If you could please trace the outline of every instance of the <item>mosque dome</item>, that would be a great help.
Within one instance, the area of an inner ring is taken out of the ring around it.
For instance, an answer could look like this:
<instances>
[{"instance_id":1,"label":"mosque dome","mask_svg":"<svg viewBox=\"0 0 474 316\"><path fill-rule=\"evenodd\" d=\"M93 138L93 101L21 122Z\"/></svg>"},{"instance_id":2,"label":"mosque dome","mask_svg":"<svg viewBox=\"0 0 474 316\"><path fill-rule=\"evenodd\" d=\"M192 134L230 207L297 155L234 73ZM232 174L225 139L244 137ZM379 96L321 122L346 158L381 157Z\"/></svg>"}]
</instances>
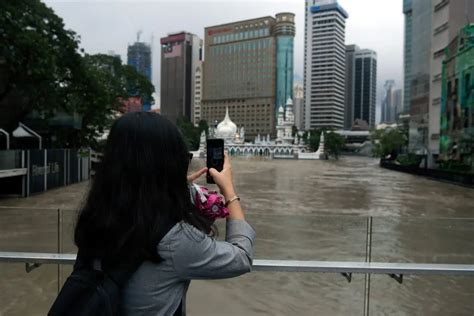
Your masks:
<instances>
[{"instance_id":1,"label":"mosque dome","mask_svg":"<svg viewBox=\"0 0 474 316\"><path fill-rule=\"evenodd\" d=\"M225 138L229 139L230 138L234 138L237 132L237 125L233 122L231 120L229 116L228 109L227 107L226 110L226 114L224 120L217 125L216 134L217 138Z\"/></svg>"}]
</instances>

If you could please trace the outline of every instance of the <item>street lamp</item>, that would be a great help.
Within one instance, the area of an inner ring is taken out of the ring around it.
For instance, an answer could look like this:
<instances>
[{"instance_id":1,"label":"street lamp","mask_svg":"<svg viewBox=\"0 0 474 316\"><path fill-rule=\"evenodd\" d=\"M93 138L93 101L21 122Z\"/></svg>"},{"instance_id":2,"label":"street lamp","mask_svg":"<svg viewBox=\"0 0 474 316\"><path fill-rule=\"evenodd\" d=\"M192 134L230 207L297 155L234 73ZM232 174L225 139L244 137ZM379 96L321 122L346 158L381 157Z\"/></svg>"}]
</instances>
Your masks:
<instances>
[{"instance_id":1,"label":"street lamp","mask_svg":"<svg viewBox=\"0 0 474 316\"><path fill-rule=\"evenodd\" d=\"M19 138L23 138L34 137L36 136L39 140L39 149L43 148L42 147L42 137L31 129L25 125L23 123L19 122L19 125L12 133L13 136Z\"/></svg>"}]
</instances>

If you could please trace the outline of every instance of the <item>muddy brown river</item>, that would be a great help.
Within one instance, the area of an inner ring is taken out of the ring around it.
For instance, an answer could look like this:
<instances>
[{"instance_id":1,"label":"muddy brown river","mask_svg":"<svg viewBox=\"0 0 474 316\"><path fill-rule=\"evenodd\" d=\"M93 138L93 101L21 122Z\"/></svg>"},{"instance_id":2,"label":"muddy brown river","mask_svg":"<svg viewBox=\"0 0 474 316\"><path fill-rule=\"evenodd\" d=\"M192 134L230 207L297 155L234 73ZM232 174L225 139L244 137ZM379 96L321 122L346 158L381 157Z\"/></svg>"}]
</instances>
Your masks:
<instances>
[{"instance_id":1,"label":"muddy brown river","mask_svg":"<svg viewBox=\"0 0 474 316\"><path fill-rule=\"evenodd\" d=\"M233 165L237 190L247 214L247 218L258 233L254 257L261 259L327 260L332 261L365 261L368 217L372 217L372 239L371 260L375 262L396 262L474 264L474 190L379 168L376 160L356 157L344 157L338 161L307 161L235 159ZM214 281L192 281L188 298L188 315L363 315L364 305L365 275L353 275L351 282L336 274L266 272L254 272L235 279ZM76 210L87 190L88 183L80 183L24 199L0 199L0 251L75 252L71 234ZM370 280L369 315L474 315L474 277L444 276L405 276L401 285L386 275L373 275ZM24 265L2 263L0 267L0 315L44 315L58 290L58 273L63 281L72 269L68 266L45 265L26 274ZM197 168L205 163L201 160L194 160L192 167ZM220 235L224 236L224 228L221 224Z\"/></svg>"}]
</instances>

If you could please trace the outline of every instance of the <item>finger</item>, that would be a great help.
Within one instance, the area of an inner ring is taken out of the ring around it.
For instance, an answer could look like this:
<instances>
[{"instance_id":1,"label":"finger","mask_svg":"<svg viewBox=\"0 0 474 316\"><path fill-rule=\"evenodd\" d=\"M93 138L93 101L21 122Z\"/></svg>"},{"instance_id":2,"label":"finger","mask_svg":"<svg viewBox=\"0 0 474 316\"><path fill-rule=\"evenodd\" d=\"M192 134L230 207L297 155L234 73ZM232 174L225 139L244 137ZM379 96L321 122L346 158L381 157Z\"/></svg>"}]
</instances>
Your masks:
<instances>
[{"instance_id":1,"label":"finger","mask_svg":"<svg viewBox=\"0 0 474 316\"><path fill-rule=\"evenodd\" d=\"M231 166L230 159L227 153L224 153L224 163L223 168L225 169L229 169Z\"/></svg>"},{"instance_id":2,"label":"finger","mask_svg":"<svg viewBox=\"0 0 474 316\"><path fill-rule=\"evenodd\" d=\"M207 172L207 168L203 168L198 171L192 174L187 177L188 181L188 182L192 182L199 178L201 176L205 173Z\"/></svg>"},{"instance_id":3,"label":"finger","mask_svg":"<svg viewBox=\"0 0 474 316\"><path fill-rule=\"evenodd\" d=\"M219 175L219 173L216 169L212 168L210 169L209 170L210 175L214 178L216 175Z\"/></svg>"}]
</instances>

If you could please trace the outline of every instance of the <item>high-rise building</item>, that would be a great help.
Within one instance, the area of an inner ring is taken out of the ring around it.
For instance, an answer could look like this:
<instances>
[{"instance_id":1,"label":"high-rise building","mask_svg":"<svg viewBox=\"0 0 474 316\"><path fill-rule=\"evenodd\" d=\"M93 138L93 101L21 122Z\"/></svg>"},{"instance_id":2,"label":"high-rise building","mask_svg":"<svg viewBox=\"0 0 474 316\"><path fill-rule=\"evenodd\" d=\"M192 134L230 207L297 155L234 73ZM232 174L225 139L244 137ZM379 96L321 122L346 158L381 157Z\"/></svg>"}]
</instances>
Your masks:
<instances>
[{"instance_id":1,"label":"high-rise building","mask_svg":"<svg viewBox=\"0 0 474 316\"><path fill-rule=\"evenodd\" d=\"M354 95L353 120L360 119L366 121L370 128L375 127L376 95L377 71L377 56L375 51L367 49L362 49L355 53L354 84Z\"/></svg>"},{"instance_id":2,"label":"high-rise building","mask_svg":"<svg viewBox=\"0 0 474 316\"><path fill-rule=\"evenodd\" d=\"M293 98L293 87L294 71L293 67L294 61L294 48L295 26L294 14L288 13L281 13L276 15L276 22L274 31L274 35L276 38L276 101L275 116L277 115L277 111L280 106L285 107L287 103L288 98Z\"/></svg>"},{"instance_id":3,"label":"high-rise building","mask_svg":"<svg viewBox=\"0 0 474 316\"><path fill-rule=\"evenodd\" d=\"M470 21L474 22L474 0L468 0L446 1L438 0L432 0L432 39L430 55L431 61L431 83L429 101L428 150L434 161L439 153L440 134L442 75L442 64L445 57L445 51L448 46L458 35L463 27Z\"/></svg>"},{"instance_id":4,"label":"high-rise building","mask_svg":"<svg viewBox=\"0 0 474 316\"><path fill-rule=\"evenodd\" d=\"M381 118L380 122L383 123L394 123L392 115L391 116L392 110L392 93L394 89L395 85L395 81L393 80L387 80L384 85L384 94L382 99L381 110Z\"/></svg>"},{"instance_id":5,"label":"high-rise building","mask_svg":"<svg viewBox=\"0 0 474 316\"><path fill-rule=\"evenodd\" d=\"M305 97L304 101L305 113L305 129L320 128L343 128L344 124L345 70L345 21L348 17L347 12L334 0L306 0L305 29L305 48L304 79Z\"/></svg>"},{"instance_id":6,"label":"high-rise building","mask_svg":"<svg viewBox=\"0 0 474 316\"><path fill-rule=\"evenodd\" d=\"M470 0L447 1L443 0L404 0L403 11L405 15L405 89L404 108L410 112L409 135L409 150L416 153L426 155L428 166L433 167L439 153L441 89L441 68L445 49L463 26L474 19L474 2Z\"/></svg>"},{"instance_id":7,"label":"high-rise building","mask_svg":"<svg viewBox=\"0 0 474 316\"><path fill-rule=\"evenodd\" d=\"M345 87L345 99L344 128L350 130L356 120L364 120L371 129L375 126L376 87L377 75L377 56L374 51L367 49L361 49L356 45L346 45L346 64Z\"/></svg>"},{"instance_id":8,"label":"high-rise building","mask_svg":"<svg viewBox=\"0 0 474 316\"><path fill-rule=\"evenodd\" d=\"M113 50L109 50L107 53L107 55L112 56L118 58L122 63L122 60L121 55L117 53Z\"/></svg>"},{"instance_id":9,"label":"high-rise building","mask_svg":"<svg viewBox=\"0 0 474 316\"><path fill-rule=\"evenodd\" d=\"M401 89L395 89L392 93L392 98L393 112L394 120L395 122L399 120L399 115L403 113L403 90Z\"/></svg>"},{"instance_id":10,"label":"high-rise building","mask_svg":"<svg viewBox=\"0 0 474 316\"><path fill-rule=\"evenodd\" d=\"M406 1L404 9L406 18L405 22L410 21L410 25L406 24L406 33L411 33L411 37L405 34L405 64L408 59L411 67L405 69L405 94L408 95L408 106L410 115L409 132L409 151L420 153L426 153L428 134L428 112L430 84L430 63L432 12L431 0Z\"/></svg>"},{"instance_id":11,"label":"high-rise building","mask_svg":"<svg viewBox=\"0 0 474 316\"><path fill-rule=\"evenodd\" d=\"M405 20L404 25L405 30L404 31L404 88L403 111L405 113L409 113L410 111L411 95L410 91L411 83L411 74L412 52L412 33L413 15L412 0L403 0L403 12Z\"/></svg>"},{"instance_id":12,"label":"high-rise building","mask_svg":"<svg viewBox=\"0 0 474 316\"><path fill-rule=\"evenodd\" d=\"M193 102L193 111L192 122L197 126L201 118L201 107L203 88L203 61L198 61L196 65L194 77Z\"/></svg>"},{"instance_id":13,"label":"high-rise building","mask_svg":"<svg viewBox=\"0 0 474 316\"><path fill-rule=\"evenodd\" d=\"M293 94L294 112L295 122L294 120L295 125L298 130L304 130L304 114L303 116L304 110L303 106L304 94L304 89L302 84L298 83L296 83L295 85L294 83Z\"/></svg>"},{"instance_id":14,"label":"high-rise building","mask_svg":"<svg viewBox=\"0 0 474 316\"><path fill-rule=\"evenodd\" d=\"M137 41L132 45L128 45L127 60L127 64L135 68L137 72L143 75L151 82L152 74L151 53L151 49L149 45L145 43ZM147 111L151 109L151 105L150 100L142 100L143 106L143 111ZM132 96L135 94L131 91Z\"/></svg>"},{"instance_id":15,"label":"high-rise building","mask_svg":"<svg viewBox=\"0 0 474 316\"><path fill-rule=\"evenodd\" d=\"M245 126L246 136L251 137L258 135L275 134L275 124L279 105L286 106L286 99L293 97L293 38L295 34L294 13L279 13L275 18L270 16L220 25L205 28L204 91L201 107L201 118L207 121L211 125L223 118L227 107L230 115L238 126Z\"/></svg>"},{"instance_id":16,"label":"high-rise building","mask_svg":"<svg viewBox=\"0 0 474 316\"><path fill-rule=\"evenodd\" d=\"M353 112L354 80L355 58L355 52L360 50L357 45L346 45L346 64L345 87L345 99L344 122L344 129L349 130L351 129L354 122Z\"/></svg>"},{"instance_id":17,"label":"high-rise building","mask_svg":"<svg viewBox=\"0 0 474 316\"><path fill-rule=\"evenodd\" d=\"M398 121L399 114L403 113L403 106L402 89L396 89L395 80L386 80L384 87L384 93L382 101L381 112L381 123L393 124Z\"/></svg>"},{"instance_id":18,"label":"high-rise building","mask_svg":"<svg viewBox=\"0 0 474 316\"><path fill-rule=\"evenodd\" d=\"M440 145L440 159L444 161L455 161L474 172L474 24L470 24L463 28L449 45L446 51L446 57L443 63L442 78L441 130Z\"/></svg>"},{"instance_id":19,"label":"high-rise building","mask_svg":"<svg viewBox=\"0 0 474 316\"><path fill-rule=\"evenodd\" d=\"M170 34L160 40L161 46L161 84L160 95L161 113L171 121L175 123L177 119L182 118L194 122L195 89L197 88L195 84L196 77L196 73L202 60L202 40L197 36L193 34L185 32Z\"/></svg>"}]
</instances>

